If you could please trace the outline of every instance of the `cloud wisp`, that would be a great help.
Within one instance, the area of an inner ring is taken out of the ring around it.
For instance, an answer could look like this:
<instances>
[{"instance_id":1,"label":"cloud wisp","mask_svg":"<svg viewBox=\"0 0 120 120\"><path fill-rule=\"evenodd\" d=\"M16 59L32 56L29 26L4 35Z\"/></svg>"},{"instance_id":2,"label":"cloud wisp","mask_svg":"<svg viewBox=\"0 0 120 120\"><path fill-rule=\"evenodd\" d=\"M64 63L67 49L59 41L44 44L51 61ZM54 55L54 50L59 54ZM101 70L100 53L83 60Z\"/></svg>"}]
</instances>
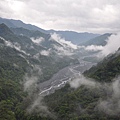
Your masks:
<instances>
[{"instance_id":1,"label":"cloud wisp","mask_svg":"<svg viewBox=\"0 0 120 120\"><path fill-rule=\"evenodd\" d=\"M88 51L99 51L103 50L104 47L103 46L91 45L83 48Z\"/></svg>"},{"instance_id":2,"label":"cloud wisp","mask_svg":"<svg viewBox=\"0 0 120 120\"><path fill-rule=\"evenodd\" d=\"M99 58L103 58L110 54L114 54L115 52L119 53L117 52L120 47L120 43L119 45L120 39L120 33L115 33L117 34L113 34L105 41L107 42L105 46L100 45L100 46L95 45L83 46L79 46L80 49L83 49L87 51L94 51L98 52L97 57Z\"/></svg>"},{"instance_id":3,"label":"cloud wisp","mask_svg":"<svg viewBox=\"0 0 120 120\"><path fill-rule=\"evenodd\" d=\"M103 92L108 94L109 95L105 97L107 98L102 99L104 98L99 98L98 102L95 108L95 109L105 113L109 115L118 115L120 112L120 76L114 79L113 82L109 83L103 83L105 84L96 81L92 79L87 78L85 77L81 74L80 76L76 78L69 82L71 87L76 89L77 88L84 85L86 87L93 88L97 88L97 90L100 89L100 90L104 90L105 91Z\"/></svg>"},{"instance_id":4,"label":"cloud wisp","mask_svg":"<svg viewBox=\"0 0 120 120\"><path fill-rule=\"evenodd\" d=\"M51 33L51 38L48 40L57 42L57 44L53 44L53 49L55 49L56 53L60 56L69 56L73 55L74 51L78 49L78 47L79 46L75 45L69 41L67 41L63 38L61 38L59 34L53 33L52 35Z\"/></svg>"},{"instance_id":5,"label":"cloud wisp","mask_svg":"<svg viewBox=\"0 0 120 120\"><path fill-rule=\"evenodd\" d=\"M39 45L39 44L44 41L46 40L42 37L36 39L32 38L31 39L34 43Z\"/></svg>"},{"instance_id":6,"label":"cloud wisp","mask_svg":"<svg viewBox=\"0 0 120 120\"><path fill-rule=\"evenodd\" d=\"M43 100L44 98L44 96L39 95L38 84L39 80L40 81L39 77L42 73L42 71L40 67L41 66L36 65L32 65L32 70L31 68L30 73L25 74L24 78L23 79L24 92L25 90L28 94L27 98L29 98L30 99L29 104L30 105L27 105L26 111L31 114L32 113L38 113L43 116L48 116L52 118L56 118L55 117L54 113L51 113L46 105Z\"/></svg>"},{"instance_id":7,"label":"cloud wisp","mask_svg":"<svg viewBox=\"0 0 120 120\"><path fill-rule=\"evenodd\" d=\"M104 112L105 113L109 115L118 115L120 112L120 77L116 78L115 77L113 84L112 82L110 86L109 86L111 89L111 95L108 96L107 99L102 100L101 98L100 100L97 107L98 107L99 110Z\"/></svg>"},{"instance_id":8,"label":"cloud wisp","mask_svg":"<svg viewBox=\"0 0 120 120\"><path fill-rule=\"evenodd\" d=\"M67 41L63 38L61 38L59 34L54 33L50 35L52 36L51 37L50 40L54 40L64 47L68 47L72 49L77 49L77 45L75 45L72 43L70 42L72 41Z\"/></svg>"},{"instance_id":9,"label":"cloud wisp","mask_svg":"<svg viewBox=\"0 0 120 120\"><path fill-rule=\"evenodd\" d=\"M119 42L120 44L120 33L115 34L111 35L107 41L107 44L104 46L102 52L101 50L101 55L106 56L112 53L115 53L118 49L120 46Z\"/></svg>"}]
</instances>

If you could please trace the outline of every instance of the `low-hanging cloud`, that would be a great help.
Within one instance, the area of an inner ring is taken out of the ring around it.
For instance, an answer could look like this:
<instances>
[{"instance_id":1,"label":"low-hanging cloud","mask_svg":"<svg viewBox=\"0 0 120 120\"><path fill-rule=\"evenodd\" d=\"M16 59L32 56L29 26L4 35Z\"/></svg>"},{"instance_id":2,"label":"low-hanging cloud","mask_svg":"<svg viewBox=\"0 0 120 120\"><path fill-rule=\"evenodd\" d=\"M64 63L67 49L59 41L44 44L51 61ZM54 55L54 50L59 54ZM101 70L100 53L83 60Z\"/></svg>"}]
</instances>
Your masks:
<instances>
[{"instance_id":1,"label":"low-hanging cloud","mask_svg":"<svg viewBox=\"0 0 120 120\"><path fill-rule=\"evenodd\" d=\"M42 37L36 39L32 38L31 39L34 43L39 45L41 43L46 40Z\"/></svg>"},{"instance_id":2,"label":"low-hanging cloud","mask_svg":"<svg viewBox=\"0 0 120 120\"><path fill-rule=\"evenodd\" d=\"M111 35L107 41L107 44L104 46L102 52L101 50L101 55L104 56L106 56L112 53L115 53L118 49L120 46L119 42L120 44L120 33L118 33L116 34Z\"/></svg>"},{"instance_id":3,"label":"low-hanging cloud","mask_svg":"<svg viewBox=\"0 0 120 120\"><path fill-rule=\"evenodd\" d=\"M97 107L98 107L99 110L104 112L105 113L109 115L116 115L120 114L120 77L119 77L115 79L114 78L114 83L113 81L109 87L111 88L111 95L107 96L107 98L103 100L101 98L100 100Z\"/></svg>"},{"instance_id":4,"label":"low-hanging cloud","mask_svg":"<svg viewBox=\"0 0 120 120\"><path fill-rule=\"evenodd\" d=\"M69 56L73 55L74 51L79 48L77 47L79 46L75 45L69 41L67 41L63 38L61 38L59 34L53 33L52 35L51 33L51 38L48 40L55 41L59 44L57 45L58 44L53 44L53 48L57 51L54 51L60 56Z\"/></svg>"},{"instance_id":5,"label":"low-hanging cloud","mask_svg":"<svg viewBox=\"0 0 120 120\"><path fill-rule=\"evenodd\" d=\"M53 46L56 51L56 53L60 56L69 56L73 55L73 51L69 50L71 49L66 49L66 48L55 45Z\"/></svg>"},{"instance_id":6,"label":"low-hanging cloud","mask_svg":"<svg viewBox=\"0 0 120 120\"><path fill-rule=\"evenodd\" d=\"M0 36L0 40L1 38L4 42L6 46L13 48L20 52L25 54L25 55L29 56L31 54L26 53L23 49L22 51L20 44L16 42L13 43L7 40Z\"/></svg>"},{"instance_id":7,"label":"low-hanging cloud","mask_svg":"<svg viewBox=\"0 0 120 120\"><path fill-rule=\"evenodd\" d=\"M116 78L113 80L112 81L114 82L108 83L101 83L96 81L92 79L87 78L85 77L81 74L82 75L76 76L78 77L69 82L71 87L76 89L77 88L83 85L86 87L93 88L97 88L97 90L100 89L100 90L104 90L104 93L107 93L107 96L105 96L104 100L101 95L101 97L96 104L96 105L95 109L99 111L106 113L104 114L113 115L118 115L120 112L120 76Z\"/></svg>"},{"instance_id":8,"label":"low-hanging cloud","mask_svg":"<svg viewBox=\"0 0 120 120\"><path fill-rule=\"evenodd\" d=\"M73 88L77 88L83 85L85 85L91 87L95 87L98 83L92 80L85 77L84 77L81 73L78 77L69 82L71 87Z\"/></svg>"},{"instance_id":9,"label":"low-hanging cloud","mask_svg":"<svg viewBox=\"0 0 120 120\"><path fill-rule=\"evenodd\" d=\"M38 80L39 80L39 77L42 73L42 71L39 65L32 65L32 68L28 74L27 72L23 78L23 81L24 91L28 91L26 92L31 93L36 89Z\"/></svg>"},{"instance_id":10,"label":"low-hanging cloud","mask_svg":"<svg viewBox=\"0 0 120 120\"><path fill-rule=\"evenodd\" d=\"M105 41L107 42L105 46L100 45L100 46L95 45L85 46L80 46L80 48L82 48L88 51L98 51L99 53L97 55L98 58L103 58L110 54L112 54L116 52L120 47L120 43L119 45L120 39L120 33L116 33L118 34L113 34Z\"/></svg>"},{"instance_id":11,"label":"low-hanging cloud","mask_svg":"<svg viewBox=\"0 0 120 120\"><path fill-rule=\"evenodd\" d=\"M44 56L49 56L50 54L50 49L48 50L43 50L39 53Z\"/></svg>"},{"instance_id":12,"label":"low-hanging cloud","mask_svg":"<svg viewBox=\"0 0 120 120\"><path fill-rule=\"evenodd\" d=\"M55 113L51 113L46 105L43 100L43 97L38 95L39 96L34 96L33 103L27 108L27 112L30 113L34 113L32 112L36 113L34 112L38 113L43 116L48 116L52 118L53 118L57 117L53 114Z\"/></svg>"},{"instance_id":13,"label":"low-hanging cloud","mask_svg":"<svg viewBox=\"0 0 120 120\"><path fill-rule=\"evenodd\" d=\"M88 51L99 51L103 50L104 47L103 46L91 45L83 48Z\"/></svg>"},{"instance_id":14,"label":"low-hanging cloud","mask_svg":"<svg viewBox=\"0 0 120 120\"><path fill-rule=\"evenodd\" d=\"M39 65L32 65L32 70L31 68L30 73L26 73L23 79L24 83L23 81L24 91L26 91L28 94L28 96L30 99L31 100L29 105L27 106L26 111L31 114L32 113L38 113L43 116L49 116L53 118L55 118L55 115L49 111L49 110L43 100L44 96L39 95L38 87L39 89L38 85L39 79L40 81L39 77L42 73L42 71Z\"/></svg>"},{"instance_id":15,"label":"low-hanging cloud","mask_svg":"<svg viewBox=\"0 0 120 120\"><path fill-rule=\"evenodd\" d=\"M70 42L72 41L67 41L63 38L61 38L59 34L54 33L50 35L52 36L51 37L50 40L54 40L64 47L68 47L72 49L77 49L77 45L75 45L72 43Z\"/></svg>"}]
</instances>

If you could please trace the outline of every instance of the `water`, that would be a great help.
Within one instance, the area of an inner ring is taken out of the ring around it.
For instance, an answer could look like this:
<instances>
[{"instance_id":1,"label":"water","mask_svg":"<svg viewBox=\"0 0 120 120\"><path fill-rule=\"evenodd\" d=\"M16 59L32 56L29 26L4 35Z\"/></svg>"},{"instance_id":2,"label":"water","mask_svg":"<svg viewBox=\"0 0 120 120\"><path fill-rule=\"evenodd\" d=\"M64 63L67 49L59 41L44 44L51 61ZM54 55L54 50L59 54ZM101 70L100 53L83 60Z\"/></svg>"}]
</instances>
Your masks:
<instances>
[{"instance_id":1,"label":"water","mask_svg":"<svg viewBox=\"0 0 120 120\"><path fill-rule=\"evenodd\" d=\"M92 63L83 61L82 59L80 62L80 64L67 67L61 70L57 73L49 80L42 83L40 83L39 87L40 93L39 91L39 95L44 96L49 94L54 93L54 91L61 88L65 86L65 84L69 82L69 80L70 82L72 78L73 80L75 76L80 76L82 72L83 74L83 72L88 69L93 65L95 64Z\"/></svg>"}]
</instances>

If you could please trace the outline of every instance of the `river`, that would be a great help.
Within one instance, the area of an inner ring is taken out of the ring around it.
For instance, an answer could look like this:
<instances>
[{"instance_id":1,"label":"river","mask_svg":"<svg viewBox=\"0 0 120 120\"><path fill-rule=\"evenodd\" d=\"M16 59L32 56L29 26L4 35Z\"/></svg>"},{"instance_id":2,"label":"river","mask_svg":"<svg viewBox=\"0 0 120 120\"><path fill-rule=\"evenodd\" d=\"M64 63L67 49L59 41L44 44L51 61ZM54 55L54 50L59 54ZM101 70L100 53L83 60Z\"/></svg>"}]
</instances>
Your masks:
<instances>
[{"instance_id":1,"label":"river","mask_svg":"<svg viewBox=\"0 0 120 120\"><path fill-rule=\"evenodd\" d=\"M44 96L49 94L54 93L54 91L61 88L65 86L65 84L71 80L72 79L74 79L74 77L79 75L84 72L84 71L88 69L93 65L94 65L93 63L84 61L81 59L79 60L80 64L74 65L64 68L57 73L53 75L53 77L49 80L39 84L39 92L40 90L39 94L40 96Z\"/></svg>"}]
</instances>

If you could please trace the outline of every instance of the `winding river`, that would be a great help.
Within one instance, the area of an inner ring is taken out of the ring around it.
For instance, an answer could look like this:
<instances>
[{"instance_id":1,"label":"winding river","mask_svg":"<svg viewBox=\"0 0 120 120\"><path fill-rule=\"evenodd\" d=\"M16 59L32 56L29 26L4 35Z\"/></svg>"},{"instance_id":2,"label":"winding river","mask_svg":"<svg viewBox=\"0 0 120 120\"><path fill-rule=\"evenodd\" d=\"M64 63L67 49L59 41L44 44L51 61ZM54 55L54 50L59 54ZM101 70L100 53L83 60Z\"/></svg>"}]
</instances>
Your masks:
<instances>
[{"instance_id":1,"label":"winding river","mask_svg":"<svg viewBox=\"0 0 120 120\"><path fill-rule=\"evenodd\" d=\"M64 87L67 82L71 81L72 78L73 80L76 75L78 76L86 70L88 69L93 65L94 65L93 63L84 61L82 60L80 60L80 64L67 67L61 70L57 73L54 75L53 76L50 80L44 82L39 84L39 92L40 90L39 94L40 96L44 96L49 94L54 93L54 91L63 87Z\"/></svg>"}]
</instances>

